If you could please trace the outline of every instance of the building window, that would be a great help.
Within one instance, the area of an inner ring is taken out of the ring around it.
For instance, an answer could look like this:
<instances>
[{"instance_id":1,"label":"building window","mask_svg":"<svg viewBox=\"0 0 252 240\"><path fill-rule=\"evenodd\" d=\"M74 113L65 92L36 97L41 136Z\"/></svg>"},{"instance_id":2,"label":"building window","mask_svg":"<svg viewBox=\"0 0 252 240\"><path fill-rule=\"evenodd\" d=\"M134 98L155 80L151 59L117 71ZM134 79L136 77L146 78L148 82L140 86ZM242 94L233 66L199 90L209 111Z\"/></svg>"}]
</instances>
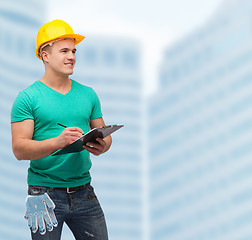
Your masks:
<instances>
[{"instance_id":1,"label":"building window","mask_svg":"<svg viewBox=\"0 0 252 240\"><path fill-rule=\"evenodd\" d=\"M122 64L127 68L131 69L135 69L137 66L137 57L136 53L131 50L125 50L122 55Z\"/></svg>"},{"instance_id":2,"label":"building window","mask_svg":"<svg viewBox=\"0 0 252 240\"><path fill-rule=\"evenodd\" d=\"M85 63L90 64L88 65L93 65L97 63L97 53L94 48L87 48L86 50L85 48L84 55L83 54Z\"/></svg>"},{"instance_id":3,"label":"building window","mask_svg":"<svg viewBox=\"0 0 252 240\"><path fill-rule=\"evenodd\" d=\"M116 55L115 50L108 48L107 50L106 48L103 54L103 58L105 65L110 66L114 66L116 63Z\"/></svg>"},{"instance_id":4,"label":"building window","mask_svg":"<svg viewBox=\"0 0 252 240\"><path fill-rule=\"evenodd\" d=\"M23 38L23 36L21 36L18 38L18 42L17 40L15 44L16 46L15 45L16 51L16 55L18 56L22 56L22 57L26 55L28 53L24 52L26 51L25 47L26 49L26 45L25 42Z\"/></svg>"}]
</instances>

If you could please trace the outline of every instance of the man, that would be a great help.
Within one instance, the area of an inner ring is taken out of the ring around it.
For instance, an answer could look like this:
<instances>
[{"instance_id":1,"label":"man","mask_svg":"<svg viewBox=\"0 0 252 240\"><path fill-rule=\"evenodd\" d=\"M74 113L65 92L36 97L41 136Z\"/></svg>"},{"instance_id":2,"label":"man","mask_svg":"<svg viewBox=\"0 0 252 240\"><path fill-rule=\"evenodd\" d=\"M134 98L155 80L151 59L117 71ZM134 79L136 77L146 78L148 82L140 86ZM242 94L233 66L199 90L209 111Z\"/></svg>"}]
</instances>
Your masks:
<instances>
[{"instance_id":1,"label":"man","mask_svg":"<svg viewBox=\"0 0 252 240\"><path fill-rule=\"evenodd\" d=\"M75 45L83 40L85 36L74 34L72 29L66 22L59 20L54 20L42 26L38 31L36 55L43 61L45 69L44 76L29 87L19 93L12 107L11 122L13 152L18 160L30 160L30 167L28 171L28 195L26 203L27 212L25 216L31 229L32 239L46 239L60 240L62 228L64 221L78 240L91 239L104 240L108 239L104 215L90 182L91 178L89 171L91 167L89 152L97 156L107 151L110 147L112 140L110 136L103 139L97 138L97 143L86 143L82 152L51 156L52 153L69 145L91 129L105 125L102 115L99 100L92 88L80 84L69 78L73 71L76 60L75 54L76 50ZM63 129L58 123L68 126Z\"/></svg>"}]
</instances>

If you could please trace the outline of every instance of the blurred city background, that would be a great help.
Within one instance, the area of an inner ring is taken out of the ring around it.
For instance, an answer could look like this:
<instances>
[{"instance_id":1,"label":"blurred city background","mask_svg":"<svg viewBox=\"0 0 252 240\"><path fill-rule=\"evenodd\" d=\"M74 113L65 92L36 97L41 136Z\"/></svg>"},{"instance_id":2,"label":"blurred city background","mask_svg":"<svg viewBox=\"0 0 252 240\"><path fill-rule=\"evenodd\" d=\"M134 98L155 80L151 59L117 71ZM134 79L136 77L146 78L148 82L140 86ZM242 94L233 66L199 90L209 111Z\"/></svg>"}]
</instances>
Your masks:
<instances>
[{"instance_id":1,"label":"blurred city background","mask_svg":"<svg viewBox=\"0 0 252 240\"><path fill-rule=\"evenodd\" d=\"M106 216L110 240L252 240L252 111L250 107L252 101L252 2L248 0L223 0L209 1L189 0L167 1L161 0L153 1L86 1L74 0L70 1L0 0L0 129L1 133L0 148L0 240L28 240L30 235L27 223L23 218L27 188L26 178L29 161L16 161L11 148L10 113L13 101L20 91L42 77L44 71L42 62L35 55L35 42L37 32L40 26L49 21L57 18L67 21L77 33L83 34L86 38L77 48L77 63L72 78L95 89L101 101L104 118L107 124L124 124L125 127L113 135L113 146L109 152L99 157L92 157L93 165L92 170L93 184ZM74 238L68 228L64 227L62 240L73 240Z\"/></svg>"}]
</instances>

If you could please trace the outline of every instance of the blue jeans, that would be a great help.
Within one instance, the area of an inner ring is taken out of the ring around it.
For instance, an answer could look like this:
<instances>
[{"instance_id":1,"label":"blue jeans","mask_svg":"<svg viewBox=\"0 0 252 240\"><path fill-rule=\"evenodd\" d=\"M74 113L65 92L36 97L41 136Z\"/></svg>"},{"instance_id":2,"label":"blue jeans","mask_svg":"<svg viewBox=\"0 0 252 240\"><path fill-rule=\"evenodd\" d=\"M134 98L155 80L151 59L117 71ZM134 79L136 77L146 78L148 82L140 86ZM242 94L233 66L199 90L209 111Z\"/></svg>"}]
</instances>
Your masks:
<instances>
[{"instance_id":1,"label":"blue jeans","mask_svg":"<svg viewBox=\"0 0 252 240\"><path fill-rule=\"evenodd\" d=\"M47 231L45 235L41 235L38 230L35 234L31 231L31 235L33 240L60 240L63 225L64 221L68 226L74 235L76 240L108 240L107 229L104 215L101 207L91 185L87 185L84 189L73 193L68 193L64 190L57 189L44 187L39 187L41 194L46 192L54 202L56 206L54 210L56 217L58 221L58 226L54 228L51 232ZM38 192L29 186L28 193L29 195L33 195Z\"/></svg>"}]
</instances>

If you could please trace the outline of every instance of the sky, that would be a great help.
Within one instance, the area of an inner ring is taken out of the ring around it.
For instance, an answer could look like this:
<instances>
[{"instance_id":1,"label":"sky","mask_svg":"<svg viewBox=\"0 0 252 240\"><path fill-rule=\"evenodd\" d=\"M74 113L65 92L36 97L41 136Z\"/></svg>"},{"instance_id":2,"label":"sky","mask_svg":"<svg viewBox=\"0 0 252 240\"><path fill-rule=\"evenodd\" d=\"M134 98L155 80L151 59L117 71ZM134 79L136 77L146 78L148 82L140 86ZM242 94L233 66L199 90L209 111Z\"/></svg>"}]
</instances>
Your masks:
<instances>
[{"instance_id":1,"label":"sky","mask_svg":"<svg viewBox=\"0 0 252 240\"><path fill-rule=\"evenodd\" d=\"M47 17L49 21L55 19L61 19L69 23L76 33L82 34L86 36L91 35L116 36L128 37L139 41L142 48L142 78L144 81L144 94L149 95L157 88L158 68L162 60L162 55L165 49L169 48L177 41L204 25L205 22L209 21L220 6L223 0L153 0L99 0L94 0L90 1L84 0L54 0L48 2L48 13Z\"/></svg>"}]
</instances>

